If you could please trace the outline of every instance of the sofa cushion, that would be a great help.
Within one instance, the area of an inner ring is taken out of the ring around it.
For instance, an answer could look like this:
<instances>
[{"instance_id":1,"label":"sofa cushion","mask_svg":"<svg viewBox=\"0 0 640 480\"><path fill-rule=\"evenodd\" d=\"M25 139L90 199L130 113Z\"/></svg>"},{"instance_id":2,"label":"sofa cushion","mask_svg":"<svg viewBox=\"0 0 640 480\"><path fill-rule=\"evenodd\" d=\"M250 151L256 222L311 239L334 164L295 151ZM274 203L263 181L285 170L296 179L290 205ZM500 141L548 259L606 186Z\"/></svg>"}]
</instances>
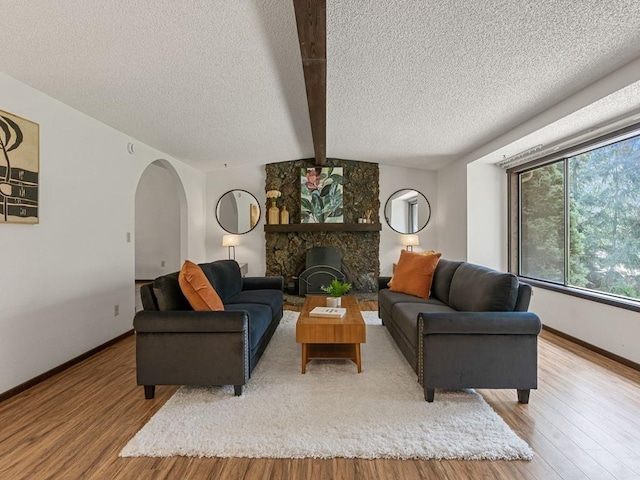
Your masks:
<instances>
[{"instance_id":1,"label":"sofa cushion","mask_svg":"<svg viewBox=\"0 0 640 480\"><path fill-rule=\"evenodd\" d=\"M274 319L280 319L283 306L283 294L281 290L261 289L254 290L241 291L238 294L227 300L226 305L249 303L265 305L270 308Z\"/></svg>"},{"instance_id":2,"label":"sofa cushion","mask_svg":"<svg viewBox=\"0 0 640 480\"><path fill-rule=\"evenodd\" d=\"M390 288L391 291L399 292L417 296L425 299L429 297L434 272L441 254L437 253L429 255L423 255L403 250L402 249L400 257Z\"/></svg>"},{"instance_id":3,"label":"sofa cushion","mask_svg":"<svg viewBox=\"0 0 640 480\"><path fill-rule=\"evenodd\" d=\"M464 263L456 269L453 277L450 292L449 305L459 311L514 311L518 292L518 280L516 276L510 273L499 272L485 267L468 263Z\"/></svg>"},{"instance_id":4,"label":"sofa cushion","mask_svg":"<svg viewBox=\"0 0 640 480\"><path fill-rule=\"evenodd\" d=\"M155 295L159 311L176 311L193 310L191 306L181 290L178 280L179 271L170 274L164 275L155 279L152 285L153 294Z\"/></svg>"},{"instance_id":5,"label":"sofa cushion","mask_svg":"<svg viewBox=\"0 0 640 480\"><path fill-rule=\"evenodd\" d=\"M399 292L394 292L387 288L388 289L383 289L378 292L378 299L379 307L390 313L391 313L394 305L398 303L426 303L433 299L424 299L411 295Z\"/></svg>"},{"instance_id":6,"label":"sofa cushion","mask_svg":"<svg viewBox=\"0 0 640 480\"><path fill-rule=\"evenodd\" d=\"M270 307L266 305L247 303L237 303L237 304L226 305L226 311L246 311L249 315L249 336L250 350L254 350L256 348L267 331L272 321L272 312Z\"/></svg>"},{"instance_id":7,"label":"sofa cushion","mask_svg":"<svg viewBox=\"0 0 640 480\"><path fill-rule=\"evenodd\" d=\"M395 325L412 347L417 348L417 325L418 315L423 312L452 312L456 311L439 301L428 302L430 303L421 303L423 302L414 303L406 302L394 304L392 311L392 315Z\"/></svg>"},{"instance_id":8,"label":"sofa cushion","mask_svg":"<svg viewBox=\"0 0 640 480\"><path fill-rule=\"evenodd\" d=\"M219 311L224 310L224 306L219 296L208 280L201 268L192 262L186 259L178 276L178 281L182 292L187 299L194 310L199 311Z\"/></svg>"},{"instance_id":9,"label":"sofa cushion","mask_svg":"<svg viewBox=\"0 0 640 480\"><path fill-rule=\"evenodd\" d=\"M431 289L431 296L436 298L449 305L449 297L452 280L455 273L459 266L465 262L459 261L454 261L443 259L441 258L438 262L434 274Z\"/></svg>"},{"instance_id":10,"label":"sofa cushion","mask_svg":"<svg viewBox=\"0 0 640 480\"><path fill-rule=\"evenodd\" d=\"M231 298L239 293L242 289L242 278L239 266L237 262L233 260L218 260L214 262L199 264L205 275L222 300L224 304Z\"/></svg>"}]
</instances>

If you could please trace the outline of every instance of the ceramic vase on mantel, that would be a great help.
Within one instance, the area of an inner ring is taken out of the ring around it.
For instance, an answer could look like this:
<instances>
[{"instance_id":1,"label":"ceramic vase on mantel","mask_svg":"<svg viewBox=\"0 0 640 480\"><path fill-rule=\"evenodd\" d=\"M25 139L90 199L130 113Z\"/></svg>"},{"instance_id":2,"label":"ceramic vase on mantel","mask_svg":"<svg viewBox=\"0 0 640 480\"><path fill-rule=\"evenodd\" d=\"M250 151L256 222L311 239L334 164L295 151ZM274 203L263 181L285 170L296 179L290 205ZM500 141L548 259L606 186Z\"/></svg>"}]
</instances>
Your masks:
<instances>
[{"instance_id":1,"label":"ceramic vase on mantel","mask_svg":"<svg viewBox=\"0 0 640 480\"><path fill-rule=\"evenodd\" d=\"M334 297L330 296L326 298L326 306L330 308L336 308L341 306L341 297Z\"/></svg>"},{"instance_id":2,"label":"ceramic vase on mantel","mask_svg":"<svg viewBox=\"0 0 640 480\"><path fill-rule=\"evenodd\" d=\"M285 205L284 204L280 213L280 224L284 225L289 224L289 213Z\"/></svg>"},{"instance_id":3,"label":"ceramic vase on mantel","mask_svg":"<svg viewBox=\"0 0 640 480\"><path fill-rule=\"evenodd\" d=\"M274 198L272 201L272 205L268 210L268 224L275 225L279 224L280 215L280 211L276 205L276 202Z\"/></svg>"}]
</instances>

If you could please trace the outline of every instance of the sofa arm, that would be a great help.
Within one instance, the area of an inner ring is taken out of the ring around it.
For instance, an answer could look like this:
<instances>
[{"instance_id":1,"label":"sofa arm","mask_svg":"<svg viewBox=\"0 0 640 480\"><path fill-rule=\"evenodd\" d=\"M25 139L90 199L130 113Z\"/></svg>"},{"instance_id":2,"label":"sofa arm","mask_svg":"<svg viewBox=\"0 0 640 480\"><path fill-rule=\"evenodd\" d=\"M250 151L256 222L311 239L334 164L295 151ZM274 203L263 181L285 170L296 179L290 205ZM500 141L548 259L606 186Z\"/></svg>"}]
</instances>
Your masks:
<instances>
[{"instance_id":1,"label":"sofa arm","mask_svg":"<svg viewBox=\"0 0 640 480\"><path fill-rule=\"evenodd\" d=\"M535 313L529 312L453 312L439 313L424 312L419 314L419 320L423 319L423 335L438 334L457 334L461 335L468 334L493 335L538 335L541 329L541 321Z\"/></svg>"},{"instance_id":2,"label":"sofa arm","mask_svg":"<svg viewBox=\"0 0 640 480\"><path fill-rule=\"evenodd\" d=\"M226 333L248 331L248 314L244 311L149 311L143 310L135 314L133 324L134 328L137 333Z\"/></svg>"},{"instance_id":3,"label":"sofa arm","mask_svg":"<svg viewBox=\"0 0 640 480\"><path fill-rule=\"evenodd\" d=\"M266 277L243 277L243 283L242 290L244 291L248 290L269 289L273 289L277 290L284 291L284 277L280 276L270 276Z\"/></svg>"},{"instance_id":4,"label":"sofa arm","mask_svg":"<svg viewBox=\"0 0 640 480\"><path fill-rule=\"evenodd\" d=\"M379 277L378 278L378 290L389 288L388 285L392 277L390 276L381 276Z\"/></svg>"}]
</instances>

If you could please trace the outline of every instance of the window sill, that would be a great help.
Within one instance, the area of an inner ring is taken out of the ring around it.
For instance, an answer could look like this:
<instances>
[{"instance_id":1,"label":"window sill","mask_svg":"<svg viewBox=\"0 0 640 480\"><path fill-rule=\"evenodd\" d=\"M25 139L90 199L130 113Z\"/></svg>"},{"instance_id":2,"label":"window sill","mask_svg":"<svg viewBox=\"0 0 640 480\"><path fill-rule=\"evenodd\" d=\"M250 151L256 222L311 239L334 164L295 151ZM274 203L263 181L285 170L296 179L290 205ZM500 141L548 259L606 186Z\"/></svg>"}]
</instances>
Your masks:
<instances>
[{"instance_id":1,"label":"window sill","mask_svg":"<svg viewBox=\"0 0 640 480\"><path fill-rule=\"evenodd\" d=\"M635 301L607 295L572 287L569 287L526 277L519 277L520 280L535 287L553 291L580 298L636 312L640 312L640 301Z\"/></svg>"}]
</instances>

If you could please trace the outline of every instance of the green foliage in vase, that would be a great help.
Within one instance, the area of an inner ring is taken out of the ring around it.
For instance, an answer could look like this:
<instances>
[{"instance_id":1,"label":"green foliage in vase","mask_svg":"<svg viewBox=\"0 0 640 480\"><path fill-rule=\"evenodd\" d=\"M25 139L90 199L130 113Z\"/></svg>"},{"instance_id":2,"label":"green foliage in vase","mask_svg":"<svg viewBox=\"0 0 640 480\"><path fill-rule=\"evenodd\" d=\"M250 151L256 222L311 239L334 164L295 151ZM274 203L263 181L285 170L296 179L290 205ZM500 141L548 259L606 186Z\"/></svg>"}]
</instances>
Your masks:
<instances>
[{"instance_id":1,"label":"green foliage in vase","mask_svg":"<svg viewBox=\"0 0 640 480\"><path fill-rule=\"evenodd\" d=\"M320 286L321 290L327 293L333 297L340 297L350 291L353 286L349 283L343 282L337 279L334 279L329 286Z\"/></svg>"}]
</instances>

